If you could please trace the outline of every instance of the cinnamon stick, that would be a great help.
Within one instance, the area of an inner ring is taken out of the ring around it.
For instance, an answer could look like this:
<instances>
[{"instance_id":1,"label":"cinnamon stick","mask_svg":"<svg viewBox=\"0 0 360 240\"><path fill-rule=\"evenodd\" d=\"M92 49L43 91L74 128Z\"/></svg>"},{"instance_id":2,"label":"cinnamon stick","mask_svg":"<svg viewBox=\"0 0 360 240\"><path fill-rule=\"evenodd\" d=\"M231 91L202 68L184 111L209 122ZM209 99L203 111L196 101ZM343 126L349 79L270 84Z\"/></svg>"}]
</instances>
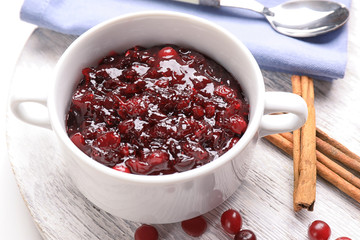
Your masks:
<instances>
[{"instance_id":1,"label":"cinnamon stick","mask_svg":"<svg viewBox=\"0 0 360 240\"><path fill-rule=\"evenodd\" d=\"M298 178L298 182L294 189L294 210L297 211L301 209L301 208L305 208L312 211L314 205L316 193L316 124L315 119L314 96L314 89L313 80L305 76L301 76L301 94L307 104L308 110L308 118L306 122L301 129L300 136L300 144L301 148L300 159L298 169L299 174Z\"/></svg>"},{"instance_id":2,"label":"cinnamon stick","mask_svg":"<svg viewBox=\"0 0 360 240\"><path fill-rule=\"evenodd\" d=\"M301 150L300 138L301 134L301 130L300 128L298 129L293 131L293 161L294 185L293 196L296 196L295 195L298 184L299 174L299 166ZM297 95L301 96L301 80L300 76L294 75L291 78L292 83L292 87L293 93L297 94ZM297 205L295 201L295 197L294 197L293 202L293 206L295 211L299 211L301 208Z\"/></svg>"},{"instance_id":3,"label":"cinnamon stick","mask_svg":"<svg viewBox=\"0 0 360 240\"><path fill-rule=\"evenodd\" d=\"M335 186L340 190L355 200L360 203L360 190L350 183L340 177L335 173L330 170L320 162L317 162L317 170L319 175L329 182Z\"/></svg>"},{"instance_id":4,"label":"cinnamon stick","mask_svg":"<svg viewBox=\"0 0 360 240\"><path fill-rule=\"evenodd\" d=\"M334 139L330 137L324 132L321 130L317 128L316 130L316 134L318 138L319 139L317 144L320 146L319 150L325 153L330 156L331 153L331 158L332 158L343 163L344 164L357 171L360 172L360 157L338 142Z\"/></svg>"},{"instance_id":5,"label":"cinnamon stick","mask_svg":"<svg viewBox=\"0 0 360 240\"><path fill-rule=\"evenodd\" d=\"M316 162L317 173L326 180L332 184L340 190L355 200L360 203L360 189L354 185L354 181L346 181L343 177L319 160L321 158L327 159L325 163L332 161L329 158L317 151L318 153L318 159ZM286 133L284 134L276 134L264 137L269 141L289 155L292 156L293 152L292 133ZM353 175L352 174L352 179L358 182L360 181L360 179ZM332 168L336 167L337 168L343 168L338 165L333 165Z\"/></svg>"},{"instance_id":6,"label":"cinnamon stick","mask_svg":"<svg viewBox=\"0 0 360 240\"><path fill-rule=\"evenodd\" d=\"M317 160L330 169L335 173L340 176L345 180L350 183L356 187L360 189L360 179L350 172L341 166L337 164L330 159L319 151L317 151Z\"/></svg>"},{"instance_id":7,"label":"cinnamon stick","mask_svg":"<svg viewBox=\"0 0 360 240\"><path fill-rule=\"evenodd\" d=\"M338 164L331 160L331 155L330 157L327 153L329 152L322 153L321 151L317 150L316 152L316 156L317 160L333 171L333 172L337 174L356 187L360 189L360 178L359 178ZM280 133L282 134L278 134L290 142L292 142L292 134L290 133ZM319 149L319 145L317 145L317 149ZM319 140L318 136L317 138L317 142ZM280 141L281 139L277 140ZM286 147L289 148L289 146Z\"/></svg>"},{"instance_id":8,"label":"cinnamon stick","mask_svg":"<svg viewBox=\"0 0 360 240\"><path fill-rule=\"evenodd\" d=\"M279 134L272 134L274 135L269 135L265 136L266 139L279 148L289 155L292 156L293 156L293 144L292 142L281 135Z\"/></svg>"}]
</instances>

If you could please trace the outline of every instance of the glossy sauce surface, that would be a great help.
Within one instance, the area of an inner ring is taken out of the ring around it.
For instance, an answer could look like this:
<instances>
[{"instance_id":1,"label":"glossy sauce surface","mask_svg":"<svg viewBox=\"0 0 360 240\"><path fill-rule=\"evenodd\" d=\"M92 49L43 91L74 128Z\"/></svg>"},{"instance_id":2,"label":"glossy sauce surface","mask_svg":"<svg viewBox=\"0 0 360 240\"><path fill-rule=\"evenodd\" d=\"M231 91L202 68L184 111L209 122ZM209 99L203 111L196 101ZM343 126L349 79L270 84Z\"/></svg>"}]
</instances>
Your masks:
<instances>
[{"instance_id":1,"label":"glossy sauce surface","mask_svg":"<svg viewBox=\"0 0 360 240\"><path fill-rule=\"evenodd\" d=\"M233 77L221 66L209 58L195 51L172 45L164 45L150 48L135 47L120 54L113 52L101 59L98 66L82 69L83 76L72 97L67 119L67 132L73 142L85 153L100 163L120 171L138 174L169 174L177 172L181 172L201 166L218 157L231 148L240 138L247 128L249 107L240 87Z\"/></svg>"}]
</instances>

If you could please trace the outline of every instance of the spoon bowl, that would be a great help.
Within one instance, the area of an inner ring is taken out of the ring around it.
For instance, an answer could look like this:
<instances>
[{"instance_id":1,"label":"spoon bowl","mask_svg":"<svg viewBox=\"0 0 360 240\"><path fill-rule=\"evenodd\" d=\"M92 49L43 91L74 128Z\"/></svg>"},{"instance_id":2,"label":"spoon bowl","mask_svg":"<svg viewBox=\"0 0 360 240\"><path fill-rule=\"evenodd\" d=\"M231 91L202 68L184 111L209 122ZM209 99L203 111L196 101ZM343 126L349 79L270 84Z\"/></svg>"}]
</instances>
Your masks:
<instances>
[{"instance_id":1,"label":"spoon bowl","mask_svg":"<svg viewBox=\"0 0 360 240\"><path fill-rule=\"evenodd\" d=\"M349 10L343 5L335 2L327 1L290 1L272 8L265 9L263 13L266 18L274 29L282 34L294 37L311 37L326 33L337 29L346 23L349 17Z\"/></svg>"},{"instance_id":2,"label":"spoon bowl","mask_svg":"<svg viewBox=\"0 0 360 240\"><path fill-rule=\"evenodd\" d=\"M349 17L349 11L345 5L336 2L323 0L295 0L287 2L271 8L269 8L254 0L179 0L179 1L196 4L218 7L230 7L241 8L251 10L262 14L276 31L282 34L293 37L314 37L337 29L346 23Z\"/></svg>"}]
</instances>

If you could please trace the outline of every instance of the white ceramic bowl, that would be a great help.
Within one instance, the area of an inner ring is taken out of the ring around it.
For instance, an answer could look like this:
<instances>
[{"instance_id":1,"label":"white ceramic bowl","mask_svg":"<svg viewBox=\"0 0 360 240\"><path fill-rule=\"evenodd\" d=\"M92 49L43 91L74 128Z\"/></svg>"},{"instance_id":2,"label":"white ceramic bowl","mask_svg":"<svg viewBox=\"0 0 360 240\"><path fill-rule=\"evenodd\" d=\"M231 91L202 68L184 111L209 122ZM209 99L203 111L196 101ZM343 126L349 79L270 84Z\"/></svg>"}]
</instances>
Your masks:
<instances>
[{"instance_id":1,"label":"white ceramic bowl","mask_svg":"<svg viewBox=\"0 0 360 240\"><path fill-rule=\"evenodd\" d=\"M67 169L73 181L86 198L102 209L114 215L130 220L147 223L169 223L191 218L211 210L227 199L239 186L247 170L259 136L275 133L290 131L300 127L307 119L307 110L305 102L298 96L291 93L273 92L265 92L262 74L254 58L247 48L233 35L211 22L189 15L171 12L143 12L119 17L98 25L82 35L72 43L59 60L47 101L50 122L46 119L37 119L23 112L19 106L25 102L47 103L37 98L14 97L11 101L11 107L16 116L27 122L44 127L51 127L57 136L67 164ZM136 45L147 46L169 43L196 50L212 58L225 67L239 82L250 103L249 125L244 135L234 147L219 158L201 167L183 173L161 176L143 176L118 172L91 159L77 148L70 140L65 129L65 118L73 91L81 77L82 68L94 65L109 52L113 50L120 52ZM287 112L287 114L275 115L267 115L272 112Z\"/></svg>"}]
</instances>

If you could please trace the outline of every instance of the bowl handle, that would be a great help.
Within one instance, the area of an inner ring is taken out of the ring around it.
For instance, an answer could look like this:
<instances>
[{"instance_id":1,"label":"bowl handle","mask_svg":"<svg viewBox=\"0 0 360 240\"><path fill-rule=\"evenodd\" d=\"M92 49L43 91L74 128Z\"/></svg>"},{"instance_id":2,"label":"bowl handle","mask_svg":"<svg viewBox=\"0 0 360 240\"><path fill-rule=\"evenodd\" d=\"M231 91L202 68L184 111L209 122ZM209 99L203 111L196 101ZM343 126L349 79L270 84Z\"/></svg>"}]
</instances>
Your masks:
<instances>
[{"instance_id":1,"label":"bowl handle","mask_svg":"<svg viewBox=\"0 0 360 240\"><path fill-rule=\"evenodd\" d=\"M298 95L292 93L284 92L265 92L265 101L264 114L261 120L259 131L259 136L261 137L277 133L288 132L295 130L299 128L305 123L307 119L308 111L306 103L303 98Z\"/></svg>"},{"instance_id":2,"label":"bowl handle","mask_svg":"<svg viewBox=\"0 0 360 240\"><path fill-rule=\"evenodd\" d=\"M43 108L44 106L47 110L47 97L28 97L14 96L10 98L10 108L13 114L19 119L27 123L49 129L53 129L51 127L49 116L47 111L44 115L43 112L36 111L38 112L36 112L32 111L32 109L25 106L27 104L34 104L39 105ZM44 111L44 109L41 109L41 111Z\"/></svg>"}]
</instances>

